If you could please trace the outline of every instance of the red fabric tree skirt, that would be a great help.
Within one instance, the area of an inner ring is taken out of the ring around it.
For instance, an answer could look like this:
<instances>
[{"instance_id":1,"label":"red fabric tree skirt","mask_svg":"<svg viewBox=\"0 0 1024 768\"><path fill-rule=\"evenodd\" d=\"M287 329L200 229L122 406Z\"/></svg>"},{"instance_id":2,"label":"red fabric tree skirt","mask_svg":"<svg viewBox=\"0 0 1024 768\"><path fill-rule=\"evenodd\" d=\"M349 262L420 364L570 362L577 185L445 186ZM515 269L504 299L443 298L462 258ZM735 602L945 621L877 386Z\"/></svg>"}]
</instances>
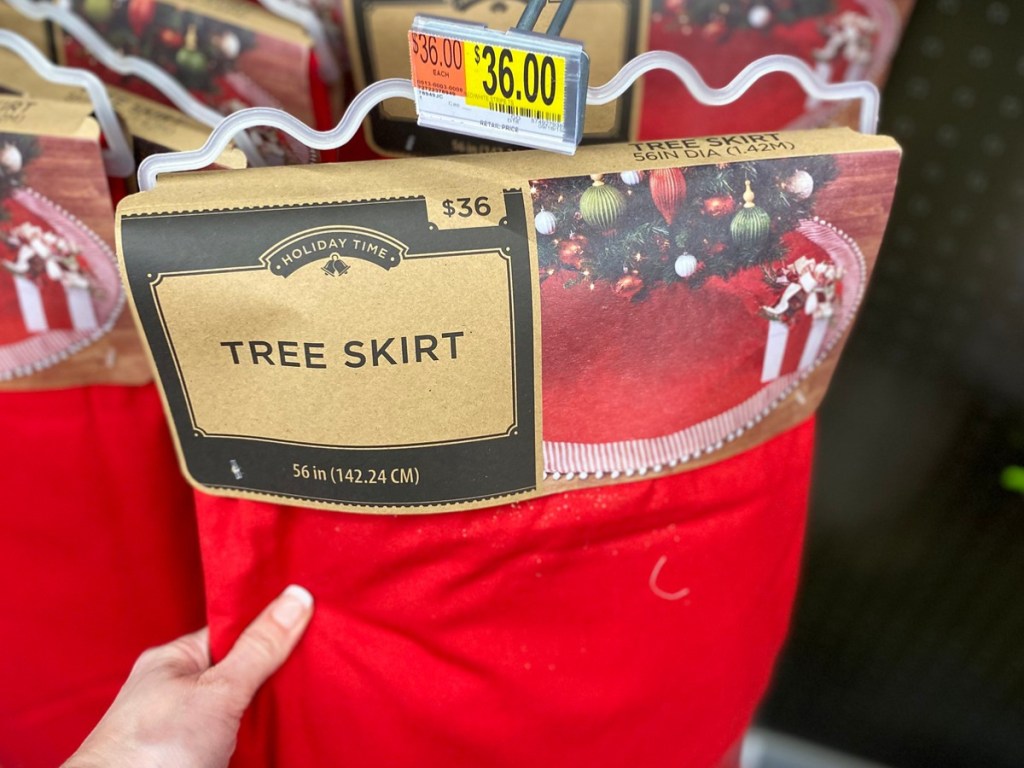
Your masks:
<instances>
[{"instance_id":1,"label":"red fabric tree skirt","mask_svg":"<svg viewBox=\"0 0 1024 768\"><path fill-rule=\"evenodd\" d=\"M390 766L566 766L676 765L697 768L715 767L742 736L767 683L788 622L800 562L813 444L813 420L738 457L674 477L559 495L483 511L429 516L361 516L196 495L214 656L222 656L248 621L289 582L304 584L318 603L311 626L295 654L261 692L242 728L234 766L337 765L352 768Z\"/></svg>"}]
</instances>

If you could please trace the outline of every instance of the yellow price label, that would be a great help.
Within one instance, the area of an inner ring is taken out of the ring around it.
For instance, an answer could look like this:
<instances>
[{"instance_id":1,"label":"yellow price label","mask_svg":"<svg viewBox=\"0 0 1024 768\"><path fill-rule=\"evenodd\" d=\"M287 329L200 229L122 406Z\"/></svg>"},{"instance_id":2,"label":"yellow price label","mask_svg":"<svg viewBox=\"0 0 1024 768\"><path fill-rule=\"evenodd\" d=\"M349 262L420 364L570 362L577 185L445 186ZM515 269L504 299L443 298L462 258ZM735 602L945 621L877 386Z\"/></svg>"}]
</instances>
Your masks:
<instances>
[{"instance_id":1,"label":"yellow price label","mask_svg":"<svg viewBox=\"0 0 1024 768\"><path fill-rule=\"evenodd\" d=\"M536 53L481 43L466 42L464 51L465 71L466 104L509 114L556 123L564 122L566 61L563 57Z\"/></svg>"}]
</instances>

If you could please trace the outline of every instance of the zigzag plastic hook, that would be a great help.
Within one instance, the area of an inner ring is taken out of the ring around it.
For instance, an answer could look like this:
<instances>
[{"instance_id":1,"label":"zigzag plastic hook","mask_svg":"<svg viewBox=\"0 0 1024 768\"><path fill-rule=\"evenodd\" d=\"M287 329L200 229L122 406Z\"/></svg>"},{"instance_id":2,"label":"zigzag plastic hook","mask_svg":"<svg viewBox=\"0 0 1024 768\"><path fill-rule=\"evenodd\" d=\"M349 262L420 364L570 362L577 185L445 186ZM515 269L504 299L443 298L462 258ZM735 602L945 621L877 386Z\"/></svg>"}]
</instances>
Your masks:
<instances>
[{"instance_id":1,"label":"zigzag plastic hook","mask_svg":"<svg viewBox=\"0 0 1024 768\"><path fill-rule=\"evenodd\" d=\"M410 80L394 78L377 81L364 89L353 99L339 123L332 130L316 131L292 115L280 109L260 107L241 110L226 117L214 129L203 146L192 151L154 154L144 159L139 166L138 176L140 190L152 189L159 174L207 167L220 155L237 132L256 127L272 127L285 133L314 149L327 149L343 146L353 137L373 108L386 99L395 98L414 99L414 90Z\"/></svg>"},{"instance_id":2,"label":"zigzag plastic hook","mask_svg":"<svg viewBox=\"0 0 1024 768\"><path fill-rule=\"evenodd\" d=\"M54 3L28 0L3 0L25 17L39 21L50 21L63 29L79 42L105 67L119 74L139 77L163 93L179 110L196 121L213 128L222 121L223 115L197 100L177 81L153 63L134 56L123 56L109 46L103 38L86 22L65 7ZM247 137L238 136L235 143L245 154L251 165L264 165L261 157Z\"/></svg>"},{"instance_id":3,"label":"zigzag plastic hook","mask_svg":"<svg viewBox=\"0 0 1024 768\"><path fill-rule=\"evenodd\" d=\"M711 88L689 62L674 53L655 51L639 56L629 62L606 84L588 89L587 103L596 105L609 103L626 91L639 78L653 70L664 69L675 75L701 103L717 106L734 102L762 77L777 72L788 73L798 81L808 94L823 101L861 100L860 128L863 133L876 133L880 99L878 89L870 82L829 84L824 82L802 61L794 57L779 55L762 58L750 64L726 86L720 89ZM273 127L314 148L323 149L341 146L351 138L374 106L389 98L415 99L411 80L389 79L372 84L357 95L336 127L328 131L316 131L283 111L269 108L253 108L239 111L225 118L214 130L202 148L187 152L155 154L145 159L139 166L139 186L141 190L151 189L161 173L194 170L208 166L223 150L236 132L258 126Z\"/></svg>"},{"instance_id":4,"label":"zigzag plastic hook","mask_svg":"<svg viewBox=\"0 0 1024 768\"><path fill-rule=\"evenodd\" d=\"M610 103L627 91L642 75L655 70L666 70L675 75L699 102L712 106L721 106L736 101L759 80L768 74L783 73L791 75L811 97L825 101L860 100L861 104L859 128L862 133L871 134L876 133L879 116L880 94L874 84L864 81L845 83L826 83L802 60L792 56L778 54L764 57L749 64L727 85L719 89L708 86L693 65L678 55L663 51L652 51L636 57L629 62L606 84L588 89L587 103L597 105Z\"/></svg>"},{"instance_id":5,"label":"zigzag plastic hook","mask_svg":"<svg viewBox=\"0 0 1024 768\"><path fill-rule=\"evenodd\" d=\"M33 44L10 30L0 30L0 48L11 50L25 61L42 77L48 81L82 88L86 91L92 103L94 113L108 145L102 151L105 167L108 175L122 178L130 176L135 170L135 164L131 149L104 85L93 73L80 69L57 66L48 61Z\"/></svg>"}]
</instances>

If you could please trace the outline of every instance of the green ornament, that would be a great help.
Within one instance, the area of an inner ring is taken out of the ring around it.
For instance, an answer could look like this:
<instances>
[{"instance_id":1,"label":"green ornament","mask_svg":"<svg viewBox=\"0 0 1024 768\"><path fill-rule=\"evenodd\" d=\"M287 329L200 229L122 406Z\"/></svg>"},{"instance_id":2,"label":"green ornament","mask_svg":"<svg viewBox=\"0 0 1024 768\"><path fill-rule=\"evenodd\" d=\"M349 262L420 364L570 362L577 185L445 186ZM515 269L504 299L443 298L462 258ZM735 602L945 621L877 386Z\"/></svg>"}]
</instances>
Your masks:
<instances>
[{"instance_id":1,"label":"green ornament","mask_svg":"<svg viewBox=\"0 0 1024 768\"><path fill-rule=\"evenodd\" d=\"M182 48L176 54L175 60L179 68L186 73L193 75L201 74L206 69L206 57L201 51Z\"/></svg>"},{"instance_id":2,"label":"green ornament","mask_svg":"<svg viewBox=\"0 0 1024 768\"><path fill-rule=\"evenodd\" d=\"M85 0L83 7L83 13L89 20L95 23L104 23L110 20L113 14L113 4L112 0Z\"/></svg>"},{"instance_id":3,"label":"green ornament","mask_svg":"<svg viewBox=\"0 0 1024 768\"><path fill-rule=\"evenodd\" d=\"M591 176L595 183L581 194L579 208L583 218L587 223L601 230L608 230L614 228L625 209L626 203L624 195L616 188L606 185L601 179L601 175Z\"/></svg>"},{"instance_id":4,"label":"green ornament","mask_svg":"<svg viewBox=\"0 0 1024 768\"><path fill-rule=\"evenodd\" d=\"M760 251L766 243L769 236L771 220L769 214L762 208L755 205L754 201L755 197L750 185L750 181L746 179L746 190L743 196L744 205L736 215L731 223L730 230L734 244L743 252L750 253Z\"/></svg>"},{"instance_id":5,"label":"green ornament","mask_svg":"<svg viewBox=\"0 0 1024 768\"><path fill-rule=\"evenodd\" d=\"M187 75L200 75L206 70L207 64L206 56L197 48L197 35L195 25L191 25L187 30L184 47L177 51L175 58L179 71Z\"/></svg>"}]
</instances>

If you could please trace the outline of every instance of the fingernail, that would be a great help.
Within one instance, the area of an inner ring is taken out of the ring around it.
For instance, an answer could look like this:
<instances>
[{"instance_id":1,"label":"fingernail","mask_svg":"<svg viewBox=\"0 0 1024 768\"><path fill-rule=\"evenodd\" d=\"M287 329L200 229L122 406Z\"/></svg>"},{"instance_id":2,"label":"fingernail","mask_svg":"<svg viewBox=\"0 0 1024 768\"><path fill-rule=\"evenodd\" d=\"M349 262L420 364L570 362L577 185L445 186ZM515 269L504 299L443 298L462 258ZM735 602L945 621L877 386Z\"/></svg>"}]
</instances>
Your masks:
<instances>
[{"instance_id":1,"label":"fingernail","mask_svg":"<svg viewBox=\"0 0 1024 768\"><path fill-rule=\"evenodd\" d=\"M313 597L309 591L299 585L289 585L275 602L271 615L274 621L286 629L292 629L298 622L313 606Z\"/></svg>"}]
</instances>

